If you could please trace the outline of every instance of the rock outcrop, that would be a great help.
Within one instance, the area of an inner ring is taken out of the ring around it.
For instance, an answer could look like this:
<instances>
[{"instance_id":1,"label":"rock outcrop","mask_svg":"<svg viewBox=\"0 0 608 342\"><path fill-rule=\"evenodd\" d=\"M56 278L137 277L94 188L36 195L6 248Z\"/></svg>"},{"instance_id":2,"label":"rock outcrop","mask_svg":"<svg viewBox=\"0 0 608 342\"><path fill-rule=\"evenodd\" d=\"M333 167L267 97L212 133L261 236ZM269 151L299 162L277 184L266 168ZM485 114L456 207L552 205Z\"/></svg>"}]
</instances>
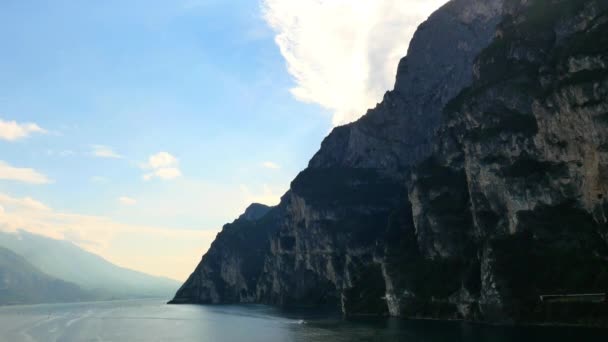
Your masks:
<instances>
[{"instance_id":1,"label":"rock outcrop","mask_svg":"<svg viewBox=\"0 0 608 342\"><path fill-rule=\"evenodd\" d=\"M608 54L606 0L452 0L420 26L399 66L395 87L378 106L354 123L334 129L304 171L298 175L279 205L258 219L243 216L223 230L188 281L177 294L174 302L214 303L259 302L287 306L326 306L340 309L345 315L388 314L397 316L502 321L579 321L603 314L589 302L572 309L538 302L541 294L605 291L608 287L608 230L607 225L608 147L607 100Z\"/></svg>"},{"instance_id":2,"label":"rock outcrop","mask_svg":"<svg viewBox=\"0 0 608 342\"><path fill-rule=\"evenodd\" d=\"M412 39L407 55L399 63L394 89L386 93L382 102L357 121L347 125L335 128L323 142L321 148L309 163L309 168L319 168L342 167L372 169L402 177L410 166L427 157L431 150L433 133L439 124L443 107L452 98L471 83L473 61L477 55L492 39L501 16L503 0L452 0L429 17L418 29Z\"/></svg>"},{"instance_id":3,"label":"rock outcrop","mask_svg":"<svg viewBox=\"0 0 608 342\"><path fill-rule=\"evenodd\" d=\"M237 220L224 226L195 270L178 291L170 303L174 304L187 303L212 304L229 303L249 303L258 301L256 294L257 281L263 265L264 258L269 249L270 239L277 229L277 219L280 207L273 208L260 204L252 204L247 209Z\"/></svg>"},{"instance_id":4,"label":"rock outcrop","mask_svg":"<svg viewBox=\"0 0 608 342\"><path fill-rule=\"evenodd\" d=\"M500 320L530 321L563 320L574 323L599 318L596 311L579 311L577 307L550 309L538 301L541 294L602 293L608 289L607 197L608 183L608 126L605 121L608 105L608 1L549 1L507 1L507 17L500 25L497 38L479 56L475 64L475 81L448 105L432 156L415 170L409 193L416 243L422 259L437 265L450 265L450 271L442 281L448 285L442 297L433 292L433 301L455 308L458 317Z\"/></svg>"}]
</instances>

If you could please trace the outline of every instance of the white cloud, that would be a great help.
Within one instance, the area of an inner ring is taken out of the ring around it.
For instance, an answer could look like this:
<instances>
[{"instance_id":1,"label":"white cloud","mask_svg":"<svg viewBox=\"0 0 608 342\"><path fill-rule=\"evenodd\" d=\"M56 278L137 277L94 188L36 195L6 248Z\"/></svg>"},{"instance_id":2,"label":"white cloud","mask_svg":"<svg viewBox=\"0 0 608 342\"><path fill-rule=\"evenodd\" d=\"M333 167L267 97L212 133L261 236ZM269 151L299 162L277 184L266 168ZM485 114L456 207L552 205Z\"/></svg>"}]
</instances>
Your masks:
<instances>
[{"instance_id":1,"label":"white cloud","mask_svg":"<svg viewBox=\"0 0 608 342\"><path fill-rule=\"evenodd\" d=\"M84 215L57 210L32 198L17 198L6 195L0 190L0 205L6 210L0 217L0 231L14 231L22 229L49 237L68 240L87 250L100 255L114 263L148 273L162 275L183 280L190 274L223 225L239 216L250 203L255 202L271 205L277 204L289 186L289 181L263 184L253 183L242 183L231 179L224 183L196 180L181 177L159 191L159 187L145 186L137 191L137 196L126 192L119 194L136 199L137 204L128 208L128 212L118 210L112 215L118 215L114 219L92 215ZM124 220L142 223L138 224L126 224Z\"/></svg>"},{"instance_id":2,"label":"white cloud","mask_svg":"<svg viewBox=\"0 0 608 342\"><path fill-rule=\"evenodd\" d=\"M124 196L122 196L118 198L118 202L123 205L130 206L136 205L137 204L137 200L130 197Z\"/></svg>"},{"instance_id":3,"label":"white cloud","mask_svg":"<svg viewBox=\"0 0 608 342\"><path fill-rule=\"evenodd\" d=\"M152 155L148 158L148 162L142 166L143 169L152 170L141 177L147 181L157 178L164 180L172 180L177 178L182 175L181 171L178 167L179 162L177 158L167 152L159 152L159 153Z\"/></svg>"},{"instance_id":4,"label":"white cloud","mask_svg":"<svg viewBox=\"0 0 608 342\"><path fill-rule=\"evenodd\" d=\"M16 198L0 193L0 203L7 208L17 208L29 210L40 211L50 211L50 208L41 202L35 200L29 197L20 198Z\"/></svg>"},{"instance_id":5,"label":"white cloud","mask_svg":"<svg viewBox=\"0 0 608 342\"><path fill-rule=\"evenodd\" d=\"M92 145L91 147L92 149L91 154L97 157L104 158L120 159L124 158L123 156L117 153L111 148L107 146L103 145Z\"/></svg>"},{"instance_id":6,"label":"white cloud","mask_svg":"<svg viewBox=\"0 0 608 342\"><path fill-rule=\"evenodd\" d=\"M155 175L159 178L168 180L177 178L177 177L181 176L181 171L177 168L161 168L155 171Z\"/></svg>"},{"instance_id":7,"label":"white cloud","mask_svg":"<svg viewBox=\"0 0 608 342\"><path fill-rule=\"evenodd\" d=\"M0 139L10 141L14 141L22 139L29 137L32 133L47 133L47 131L42 128L34 123L19 123L15 121L5 121L0 118Z\"/></svg>"},{"instance_id":8,"label":"white cloud","mask_svg":"<svg viewBox=\"0 0 608 342\"><path fill-rule=\"evenodd\" d=\"M355 120L381 100L384 92L393 87L398 62L406 53L409 42L418 25L447 0L302 0L264 0L263 9L265 21L276 31L275 40L287 64L289 73L295 78L296 86L290 91L298 100L317 104L334 112L333 120L334 126Z\"/></svg>"},{"instance_id":9,"label":"white cloud","mask_svg":"<svg viewBox=\"0 0 608 342\"><path fill-rule=\"evenodd\" d=\"M148 160L148 167L154 169L175 166L178 162L177 158L167 152L160 152L150 156Z\"/></svg>"},{"instance_id":10,"label":"white cloud","mask_svg":"<svg viewBox=\"0 0 608 342\"><path fill-rule=\"evenodd\" d=\"M9 180L21 182L31 184L46 184L52 181L45 175L40 173L33 169L29 168L22 168L14 167L10 165L3 161L0 161L0 180Z\"/></svg>"},{"instance_id":11,"label":"white cloud","mask_svg":"<svg viewBox=\"0 0 608 342\"><path fill-rule=\"evenodd\" d=\"M29 198L17 198L0 192L0 231L15 232L22 230L52 238L70 241L84 249L97 254L116 264L152 274L165 276L184 281L200 259L201 253L205 252L217 234L217 230L194 230L124 224L105 217L75 214L57 211L36 200Z\"/></svg>"},{"instance_id":12,"label":"white cloud","mask_svg":"<svg viewBox=\"0 0 608 342\"><path fill-rule=\"evenodd\" d=\"M147 173L142 176L142 178L146 181L152 180L154 178L158 178L164 180L172 180L177 178L181 176L181 171L177 168L159 168L161 169L153 170L153 172Z\"/></svg>"},{"instance_id":13,"label":"white cloud","mask_svg":"<svg viewBox=\"0 0 608 342\"><path fill-rule=\"evenodd\" d=\"M262 167L269 169L279 169L282 167L276 163L270 161L266 161L266 162L261 163Z\"/></svg>"}]
</instances>

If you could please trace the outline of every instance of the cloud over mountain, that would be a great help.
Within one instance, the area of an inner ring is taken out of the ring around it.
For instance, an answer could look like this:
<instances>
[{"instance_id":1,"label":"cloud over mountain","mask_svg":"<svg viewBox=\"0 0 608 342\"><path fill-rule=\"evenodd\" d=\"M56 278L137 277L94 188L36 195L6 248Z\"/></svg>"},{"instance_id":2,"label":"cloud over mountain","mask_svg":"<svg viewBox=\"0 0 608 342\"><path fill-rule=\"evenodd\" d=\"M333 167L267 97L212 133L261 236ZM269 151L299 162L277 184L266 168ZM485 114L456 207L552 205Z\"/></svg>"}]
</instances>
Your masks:
<instances>
[{"instance_id":1,"label":"cloud over mountain","mask_svg":"<svg viewBox=\"0 0 608 342\"><path fill-rule=\"evenodd\" d=\"M276 42L296 83L291 92L298 100L318 104L334 113L332 121L335 126L355 120L380 101L384 92L392 88L399 59L405 55L410 40L417 26L447 0L362 0L354 2L350 0L263 0L264 19L276 32Z\"/></svg>"}]
</instances>

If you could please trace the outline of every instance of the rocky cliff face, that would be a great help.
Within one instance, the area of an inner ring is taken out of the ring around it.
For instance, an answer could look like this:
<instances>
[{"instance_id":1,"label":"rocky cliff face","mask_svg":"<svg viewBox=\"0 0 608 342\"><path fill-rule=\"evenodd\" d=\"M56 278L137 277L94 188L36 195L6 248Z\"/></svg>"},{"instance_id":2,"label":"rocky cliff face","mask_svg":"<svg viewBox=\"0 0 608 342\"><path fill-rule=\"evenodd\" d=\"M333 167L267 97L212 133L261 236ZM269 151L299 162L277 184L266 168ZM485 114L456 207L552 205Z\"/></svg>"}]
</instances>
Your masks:
<instances>
[{"instance_id":1,"label":"rocky cliff face","mask_svg":"<svg viewBox=\"0 0 608 342\"><path fill-rule=\"evenodd\" d=\"M472 67L475 56L492 40L502 7L500 1L480 1L460 0L451 2L433 15L422 25L413 38L407 57L401 61L394 90L387 93L382 102L356 122L337 128L325 139L320 150L312 159L308 168L295 179L283 202L285 213L277 234L273 239L258 286L258 296L262 301L282 305L317 304L334 305L346 312L362 314L384 313L389 309L383 299L385 288L380 259L381 250L390 214L406 197L405 181L412 165L429 155L433 132L438 126L443 106L472 80Z\"/></svg>"},{"instance_id":2,"label":"rocky cliff face","mask_svg":"<svg viewBox=\"0 0 608 342\"><path fill-rule=\"evenodd\" d=\"M341 309L344 314L385 314L422 317L492 320L560 320L537 301L540 293L599 291L608 287L607 262L608 252L605 204L607 172L606 98L607 54L605 1L543 0L453 0L432 15L416 32L406 58L401 61L394 90L387 93L381 103L356 122L334 129L306 169L295 179L280 205L259 219L243 217L226 227L173 301L177 302L261 302L287 306L327 306Z\"/></svg>"},{"instance_id":3,"label":"rocky cliff face","mask_svg":"<svg viewBox=\"0 0 608 342\"><path fill-rule=\"evenodd\" d=\"M452 265L450 279L460 279L447 289L443 297L445 306L456 306L458 316L491 319L511 319L528 321L570 319L548 311L538 300L541 294L605 292L608 287L608 259L606 203L608 181L606 145L608 134L605 116L608 111L608 1L509 1L506 6L508 15L500 25L497 38L480 54L475 65L475 82L447 106L433 156L415 170L410 193L415 240L423 260ZM584 319L578 311L569 318Z\"/></svg>"},{"instance_id":4,"label":"rocky cliff face","mask_svg":"<svg viewBox=\"0 0 608 342\"><path fill-rule=\"evenodd\" d=\"M277 213L281 211L279 207L273 208L258 204L252 204L239 218L232 223L224 226L195 270L178 291L170 303L176 304L187 303L212 304L229 303L248 303L257 301L255 294L257 280L263 264L264 257L269 247L269 239L276 230Z\"/></svg>"},{"instance_id":5,"label":"rocky cliff face","mask_svg":"<svg viewBox=\"0 0 608 342\"><path fill-rule=\"evenodd\" d=\"M503 0L452 0L432 15L418 29L413 37L406 57L401 60L398 68L394 90L386 93L382 102L356 122L336 128L323 142L320 150L309 163L309 168L347 167L372 169L403 175L406 168L430 155L433 132L438 127L443 106L472 81L472 63L476 56L491 40L501 16Z\"/></svg>"}]
</instances>

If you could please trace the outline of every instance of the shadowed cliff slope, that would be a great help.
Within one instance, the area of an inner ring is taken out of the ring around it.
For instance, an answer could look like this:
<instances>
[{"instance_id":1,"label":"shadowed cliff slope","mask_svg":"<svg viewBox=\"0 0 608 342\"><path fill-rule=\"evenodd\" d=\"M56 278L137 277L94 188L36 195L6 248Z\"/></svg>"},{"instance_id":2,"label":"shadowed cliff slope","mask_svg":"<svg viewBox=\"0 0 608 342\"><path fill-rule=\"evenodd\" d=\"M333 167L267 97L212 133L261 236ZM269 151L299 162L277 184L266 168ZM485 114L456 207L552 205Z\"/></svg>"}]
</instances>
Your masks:
<instances>
[{"instance_id":1,"label":"shadowed cliff slope","mask_svg":"<svg viewBox=\"0 0 608 342\"><path fill-rule=\"evenodd\" d=\"M174 298L170 303L176 304L185 303L201 303L208 304L231 303L246 303L259 301L255 295L258 278L262 268L264 258L269 248L269 240L276 231L278 214L281 209L268 207L260 204L251 204L239 218L232 223L225 225L195 270L183 285L177 292Z\"/></svg>"},{"instance_id":2,"label":"shadowed cliff slope","mask_svg":"<svg viewBox=\"0 0 608 342\"><path fill-rule=\"evenodd\" d=\"M608 306L579 303L549 305L538 300L542 294L603 293L608 290L608 231L606 215L608 190L608 161L606 151L608 132L605 117L608 110L608 1L546 1L529 2L507 1L505 20L500 24L497 37L479 56L475 65L475 81L446 107L446 113L438 133L433 156L416 169L409 194L415 230L415 241L422 260L451 265L450 273L442 280L450 285L440 297L435 293L430 301L441 303L456 312L455 316L490 320L592 322L608 318ZM408 298L402 297L402 309L408 311ZM410 276L404 272L394 272L402 274L405 283Z\"/></svg>"}]
</instances>

